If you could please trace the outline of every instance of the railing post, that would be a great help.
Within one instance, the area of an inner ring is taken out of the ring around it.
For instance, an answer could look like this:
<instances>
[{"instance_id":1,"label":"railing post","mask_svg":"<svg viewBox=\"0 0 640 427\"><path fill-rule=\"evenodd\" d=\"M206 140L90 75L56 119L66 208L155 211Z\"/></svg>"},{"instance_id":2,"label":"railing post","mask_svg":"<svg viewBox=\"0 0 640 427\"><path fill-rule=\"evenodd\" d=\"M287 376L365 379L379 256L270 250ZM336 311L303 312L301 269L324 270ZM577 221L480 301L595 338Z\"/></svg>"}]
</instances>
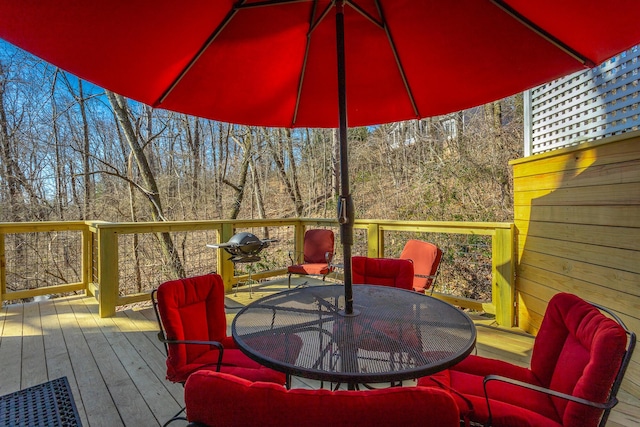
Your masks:
<instances>
[{"instance_id":1,"label":"railing post","mask_svg":"<svg viewBox=\"0 0 640 427\"><path fill-rule=\"evenodd\" d=\"M304 237L306 230L306 226L301 222L297 222L294 228L294 255L296 263L300 263L304 262Z\"/></svg>"},{"instance_id":2,"label":"railing post","mask_svg":"<svg viewBox=\"0 0 640 427\"><path fill-rule=\"evenodd\" d=\"M118 254L118 243L117 234L113 231L109 229L104 229L97 225L96 227L98 242L98 253L97 257L98 265L98 293L99 313L100 317L109 317L115 315L115 310L117 302L119 289Z\"/></svg>"},{"instance_id":3,"label":"railing post","mask_svg":"<svg viewBox=\"0 0 640 427\"><path fill-rule=\"evenodd\" d=\"M384 257L384 247L383 236L379 232L379 225L375 223L370 223L367 228L367 256L373 258Z\"/></svg>"},{"instance_id":4,"label":"railing post","mask_svg":"<svg viewBox=\"0 0 640 427\"><path fill-rule=\"evenodd\" d=\"M89 223L85 223L85 226L82 231L82 255L81 267L82 269L81 280L85 290L85 294L92 295L91 288L89 284L92 280L93 256L93 234L91 231Z\"/></svg>"},{"instance_id":5,"label":"railing post","mask_svg":"<svg viewBox=\"0 0 640 427\"><path fill-rule=\"evenodd\" d=\"M4 300L4 296L6 293L6 269L5 246L5 233L0 233L0 308Z\"/></svg>"},{"instance_id":6,"label":"railing post","mask_svg":"<svg viewBox=\"0 0 640 427\"><path fill-rule=\"evenodd\" d=\"M493 279L492 288L492 297L496 312L496 321L499 325L508 327L515 326L515 268L514 235L515 227L513 224L508 228L497 228L492 239L492 275Z\"/></svg>"},{"instance_id":7,"label":"railing post","mask_svg":"<svg viewBox=\"0 0 640 427\"><path fill-rule=\"evenodd\" d=\"M224 250L218 248L217 253L217 272L222 277L225 288L228 291L232 289L234 276L234 264L229 259L228 253ZM219 238L218 243L224 242L228 242L234 234L234 225L231 223L223 223L220 231L219 232Z\"/></svg>"}]
</instances>

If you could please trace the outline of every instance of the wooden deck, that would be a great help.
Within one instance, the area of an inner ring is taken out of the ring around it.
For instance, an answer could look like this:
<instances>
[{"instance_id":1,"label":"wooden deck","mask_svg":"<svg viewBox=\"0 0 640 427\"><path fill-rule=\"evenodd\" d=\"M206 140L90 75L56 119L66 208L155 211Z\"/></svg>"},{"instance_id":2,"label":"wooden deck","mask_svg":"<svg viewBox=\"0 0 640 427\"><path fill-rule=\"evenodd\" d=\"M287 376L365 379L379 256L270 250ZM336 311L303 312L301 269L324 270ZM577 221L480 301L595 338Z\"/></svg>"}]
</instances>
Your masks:
<instances>
[{"instance_id":1,"label":"wooden deck","mask_svg":"<svg viewBox=\"0 0 640 427\"><path fill-rule=\"evenodd\" d=\"M84 426L159 426L176 413L183 403L182 387L165 380L165 351L157 339L157 324L150 304L142 304L118 312L114 318L99 318L97 302L92 297L76 296L38 302L3 307L0 316L1 339L0 344L0 395L8 393L63 376L68 377ZM478 327L478 354L501 359L523 365L528 363L533 341L532 337L517 330L508 330L494 326L492 320L478 316L474 318ZM636 426L640 421L640 404L637 398L624 393L620 397L621 402L610 417L609 426ZM229 321L239 308L250 301L247 290L243 286L237 296L229 293L227 301ZM254 287L254 300L267 293L286 289L286 280L270 282ZM318 387L315 382L295 378L293 387Z\"/></svg>"}]
</instances>

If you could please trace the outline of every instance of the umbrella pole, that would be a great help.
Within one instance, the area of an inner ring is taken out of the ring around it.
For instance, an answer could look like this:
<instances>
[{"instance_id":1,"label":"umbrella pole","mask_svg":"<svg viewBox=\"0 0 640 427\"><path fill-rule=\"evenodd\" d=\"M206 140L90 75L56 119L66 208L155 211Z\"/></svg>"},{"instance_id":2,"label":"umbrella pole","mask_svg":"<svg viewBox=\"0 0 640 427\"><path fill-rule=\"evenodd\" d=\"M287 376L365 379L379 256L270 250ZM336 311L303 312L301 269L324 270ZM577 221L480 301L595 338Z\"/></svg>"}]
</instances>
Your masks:
<instances>
[{"instance_id":1,"label":"umbrella pole","mask_svg":"<svg viewBox=\"0 0 640 427\"><path fill-rule=\"evenodd\" d=\"M338 207L338 220L340 224L341 240L343 246L344 266L344 281L345 303L344 315L349 316L357 315L353 308L352 273L351 253L353 242L353 223L355 219L353 201L350 193L349 182L347 135L346 88L345 54L344 43L344 24L343 3L339 0L336 4L336 32L337 48L338 82L339 122L340 166L341 192Z\"/></svg>"}]
</instances>

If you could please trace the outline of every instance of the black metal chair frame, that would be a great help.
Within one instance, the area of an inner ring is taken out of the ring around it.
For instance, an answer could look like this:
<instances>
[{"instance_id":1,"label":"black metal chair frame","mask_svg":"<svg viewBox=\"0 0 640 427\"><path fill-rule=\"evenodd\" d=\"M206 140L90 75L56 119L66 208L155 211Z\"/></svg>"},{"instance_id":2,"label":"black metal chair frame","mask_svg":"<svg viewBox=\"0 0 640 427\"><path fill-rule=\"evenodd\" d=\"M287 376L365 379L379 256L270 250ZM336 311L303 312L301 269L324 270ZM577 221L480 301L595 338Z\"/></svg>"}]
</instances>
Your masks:
<instances>
[{"instance_id":1,"label":"black metal chair frame","mask_svg":"<svg viewBox=\"0 0 640 427\"><path fill-rule=\"evenodd\" d=\"M326 277L335 270L336 267L340 267L339 265L333 264L333 254L330 252L325 252L325 259L327 263L329 270L326 274L322 275L322 280L325 281ZM293 257L294 252L290 251L288 255L290 260L291 265L296 265L296 262ZM288 288L291 289L291 275L296 273L292 273L288 272ZM313 274L308 274L311 275Z\"/></svg>"}]
</instances>

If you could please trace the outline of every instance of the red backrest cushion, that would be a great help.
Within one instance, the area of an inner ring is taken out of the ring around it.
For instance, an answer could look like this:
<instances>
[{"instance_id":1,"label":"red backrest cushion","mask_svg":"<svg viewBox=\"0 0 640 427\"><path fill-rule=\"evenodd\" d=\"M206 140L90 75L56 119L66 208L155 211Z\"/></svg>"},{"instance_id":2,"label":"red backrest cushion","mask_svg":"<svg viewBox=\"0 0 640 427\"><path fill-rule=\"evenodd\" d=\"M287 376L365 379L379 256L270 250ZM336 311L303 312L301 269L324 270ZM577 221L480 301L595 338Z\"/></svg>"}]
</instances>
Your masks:
<instances>
[{"instance_id":1,"label":"red backrest cushion","mask_svg":"<svg viewBox=\"0 0 640 427\"><path fill-rule=\"evenodd\" d=\"M352 283L357 284L365 284L380 285L400 288L409 290L413 288L413 281L414 271L412 262L404 259L380 258L356 257L352 257Z\"/></svg>"},{"instance_id":2,"label":"red backrest cushion","mask_svg":"<svg viewBox=\"0 0 640 427\"><path fill-rule=\"evenodd\" d=\"M606 401L618 371L626 346L627 339L624 329L616 322L608 318L592 305L572 294L561 293L554 296L549 303L540 329L535 341L531 363L531 370L541 383L549 388L597 402ZM563 421L563 426L577 426L596 425L602 412L560 399L553 399L557 409Z\"/></svg>"},{"instance_id":3,"label":"red backrest cushion","mask_svg":"<svg viewBox=\"0 0 640 427\"><path fill-rule=\"evenodd\" d=\"M334 241L335 239L333 231L328 229L313 229L305 231L304 242L304 246L303 250L304 254L304 263L327 263L326 254L328 251L332 257L334 250Z\"/></svg>"},{"instance_id":4,"label":"red backrest cushion","mask_svg":"<svg viewBox=\"0 0 640 427\"><path fill-rule=\"evenodd\" d=\"M158 308L163 325L168 339L183 340L222 341L226 336L226 317L224 309L224 286L221 276L214 274L211 274L166 282L160 285L157 290ZM202 354L210 349L206 345L169 345L169 352L167 363L170 372L173 367L178 368L189 363Z\"/></svg>"},{"instance_id":5,"label":"red backrest cushion","mask_svg":"<svg viewBox=\"0 0 640 427\"><path fill-rule=\"evenodd\" d=\"M252 382L227 374L208 371L197 371L189 377L185 386L185 400L188 420L194 422L200 422L210 426L242 427L267 425L283 427L292 426L319 427L336 426L398 426L407 427L418 426L459 427L458 409L452 397L446 392L436 388L414 387L400 387L361 391L293 389L289 390L277 384L260 382Z\"/></svg>"},{"instance_id":6,"label":"red backrest cushion","mask_svg":"<svg viewBox=\"0 0 640 427\"><path fill-rule=\"evenodd\" d=\"M436 274L440 262L442 257L442 251L435 245L431 243L419 240L412 239L406 243L400 256L401 259L410 259L413 263L415 274L431 276ZM413 288L418 289L427 289L431 286L433 279L414 276Z\"/></svg>"}]
</instances>

